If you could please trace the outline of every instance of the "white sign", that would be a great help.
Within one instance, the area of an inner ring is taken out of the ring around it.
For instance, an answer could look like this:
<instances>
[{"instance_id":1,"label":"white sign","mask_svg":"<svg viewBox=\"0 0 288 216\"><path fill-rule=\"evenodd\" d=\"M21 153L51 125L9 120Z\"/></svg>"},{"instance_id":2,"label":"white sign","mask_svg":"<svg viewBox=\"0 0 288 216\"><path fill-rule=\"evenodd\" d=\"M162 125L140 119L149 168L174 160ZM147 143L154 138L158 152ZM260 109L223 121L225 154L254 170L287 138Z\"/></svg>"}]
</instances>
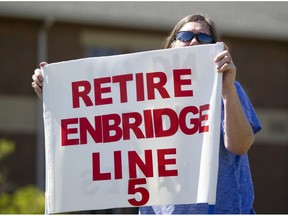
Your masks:
<instances>
[{"instance_id":1,"label":"white sign","mask_svg":"<svg viewBox=\"0 0 288 216\"><path fill-rule=\"evenodd\" d=\"M223 44L219 44L161 50L114 56L89 58L50 64L43 67L43 93L46 159L46 213L54 213L87 210L167 204L211 203L215 204L218 165L222 77L215 69L214 57L223 49Z\"/></svg>"}]
</instances>

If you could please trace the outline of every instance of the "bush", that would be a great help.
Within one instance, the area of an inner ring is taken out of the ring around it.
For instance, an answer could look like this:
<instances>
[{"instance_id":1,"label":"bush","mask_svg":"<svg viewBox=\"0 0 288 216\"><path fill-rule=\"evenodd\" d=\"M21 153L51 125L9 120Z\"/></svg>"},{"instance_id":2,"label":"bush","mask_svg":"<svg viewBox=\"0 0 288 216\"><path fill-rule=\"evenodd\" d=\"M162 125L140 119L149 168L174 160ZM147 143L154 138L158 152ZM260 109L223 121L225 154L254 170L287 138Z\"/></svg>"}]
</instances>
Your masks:
<instances>
[{"instance_id":1,"label":"bush","mask_svg":"<svg viewBox=\"0 0 288 216\"><path fill-rule=\"evenodd\" d=\"M44 192L43 192L39 190L34 186L30 185L29 186L23 187L14 192L15 193L9 194L5 193L0 196L0 214L44 214L45 205L45 201Z\"/></svg>"},{"instance_id":2,"label":"bush","mask_svg":"<svg viewBox=\"0 0 288 216\"><path fill-rule=\"evenodd\" d=\"M3 161L10 155L14 152L15 148L15 144L12 142L4 139L0 139L0 214L44 214L45 205L45 201L44 192L41 191L34 186L33 185L29 185L25 187L20 188L12 193L8 193L6 190L7 188L5 187L6 183L5 173L3 168Z\"/></svg>"},{"instance_id":3,"label":"bush","mask_svg":"<svg viewBox=\"0 0 288 216\"><path fill-rule=\"evenodd\" d=\"M2 166L2 162L11 154L14 152L15 148L15 144L12 142L4 139L0 139L0 186L4 186L3 185L5 181L5 175L4 170Z\"/></svg>"}]
</instances>

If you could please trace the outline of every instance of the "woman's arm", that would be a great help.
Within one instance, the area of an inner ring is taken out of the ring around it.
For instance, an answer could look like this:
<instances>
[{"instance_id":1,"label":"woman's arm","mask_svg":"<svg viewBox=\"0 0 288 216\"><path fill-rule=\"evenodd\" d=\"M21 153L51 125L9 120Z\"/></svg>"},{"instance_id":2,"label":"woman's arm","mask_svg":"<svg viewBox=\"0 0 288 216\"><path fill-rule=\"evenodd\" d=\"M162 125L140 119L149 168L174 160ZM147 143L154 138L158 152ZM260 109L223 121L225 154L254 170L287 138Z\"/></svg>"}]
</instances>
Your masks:
<instances>
[{"instance_id":1,"label":"woman's arm","mask_svg":"<svg viewBox=\"0 0 288 216\"><path fill-rule=\"evenodd\" d=\"M242 108L236 88L234 84L236 76L236 66L235 66L228 50L228 48L225 44L225 50L217 55L214 62L218 63L217 66L218 71L223 73L222 97L224 105L224 141L226 149L230 152L239 155L241 155L247 152L253 143L255 139L253 131L251 126L246 117Z\"/></svg>"}]
</instances>

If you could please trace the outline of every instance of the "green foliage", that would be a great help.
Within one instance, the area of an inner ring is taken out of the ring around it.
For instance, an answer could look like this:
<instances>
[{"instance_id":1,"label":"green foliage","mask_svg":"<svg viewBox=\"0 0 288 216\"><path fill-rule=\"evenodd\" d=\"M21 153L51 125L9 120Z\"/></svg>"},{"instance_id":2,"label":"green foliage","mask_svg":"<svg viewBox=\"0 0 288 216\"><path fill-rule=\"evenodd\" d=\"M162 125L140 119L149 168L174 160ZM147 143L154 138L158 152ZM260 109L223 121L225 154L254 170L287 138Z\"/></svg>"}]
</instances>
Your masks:
<instances>
[{"instance_id":1,"label":"green foliage","mask_svg":"<svg viewBox=\"0 0 288 216\"><path fill-rule=\"evenodd\" d=\"M4 186L6 182L5 175L2 168L4 159L5 159L14 152L15 148L15 144L12 142L4 139L0 139L0 197L0 214L44 214L45 205L45 201L44 192L41 191L34 186L30 185L21 188L17 190L13 193L5 193L5 188Z\"/></svg>"},{"instance_id":2,"label":"green foliage","mask_svg":"<svg viewBox=\"0 0 288 216\"><path fill-rule=\"evenodd\" d=\"M15 148L15 144L11 141L6 140L4 139L0 139L0 162L5 158L14 152Z\"/></svg>"},{"instance_id":3,"label":"green foliage","mask_svg":"<svg viewBox=\"0 0 288 216\"><path fill-rule=\"evenodd\" d=\"M7 194L5 193L0 196L0 214L44 214L44 208L45 208L44 204L45 202L44 193L35 187L31 185L28 186L24 187L23 187L16 191L15 193L11 194Z\"/></svg>"},{"instance_id":4,"label":"green foliage","mask_svg":"<svg viewBox=\"0 0 288 216\"><path fill-rule=\"evenodd\" d=\"M3 171L2 165L2 161L6 158L11 154L14 152L15 148L15 144L12 142L4 139L0 139L0 187L2 183L5 182L5 177Z\"/></svg>"}]
</instances>

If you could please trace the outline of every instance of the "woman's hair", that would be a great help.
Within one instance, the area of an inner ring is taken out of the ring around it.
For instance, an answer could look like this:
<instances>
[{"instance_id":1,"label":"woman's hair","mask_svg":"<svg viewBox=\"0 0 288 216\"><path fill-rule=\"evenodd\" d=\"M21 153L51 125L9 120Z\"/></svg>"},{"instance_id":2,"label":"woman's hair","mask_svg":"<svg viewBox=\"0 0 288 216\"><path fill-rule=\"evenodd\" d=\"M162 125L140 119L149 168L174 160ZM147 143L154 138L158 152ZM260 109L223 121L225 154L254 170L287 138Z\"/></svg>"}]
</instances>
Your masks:
<instances>
[{"instance_id":1,"label":"woman's hair","mask_svg":"<svg viewBox=\"0 0 288 216\"><path fill-rule=\"evenodd\" d=\"M201 15L188 15L179 21L174 28L170 33L164 42L164 48L171 48L171 45L174 43L176 35L185 24L191 22L203 22L209 27L211 36L212 36L215 42L216 42L219 40L217 31L216 30L215 24L213 21L206 17Z\"/></svg>"}]
</instances>

